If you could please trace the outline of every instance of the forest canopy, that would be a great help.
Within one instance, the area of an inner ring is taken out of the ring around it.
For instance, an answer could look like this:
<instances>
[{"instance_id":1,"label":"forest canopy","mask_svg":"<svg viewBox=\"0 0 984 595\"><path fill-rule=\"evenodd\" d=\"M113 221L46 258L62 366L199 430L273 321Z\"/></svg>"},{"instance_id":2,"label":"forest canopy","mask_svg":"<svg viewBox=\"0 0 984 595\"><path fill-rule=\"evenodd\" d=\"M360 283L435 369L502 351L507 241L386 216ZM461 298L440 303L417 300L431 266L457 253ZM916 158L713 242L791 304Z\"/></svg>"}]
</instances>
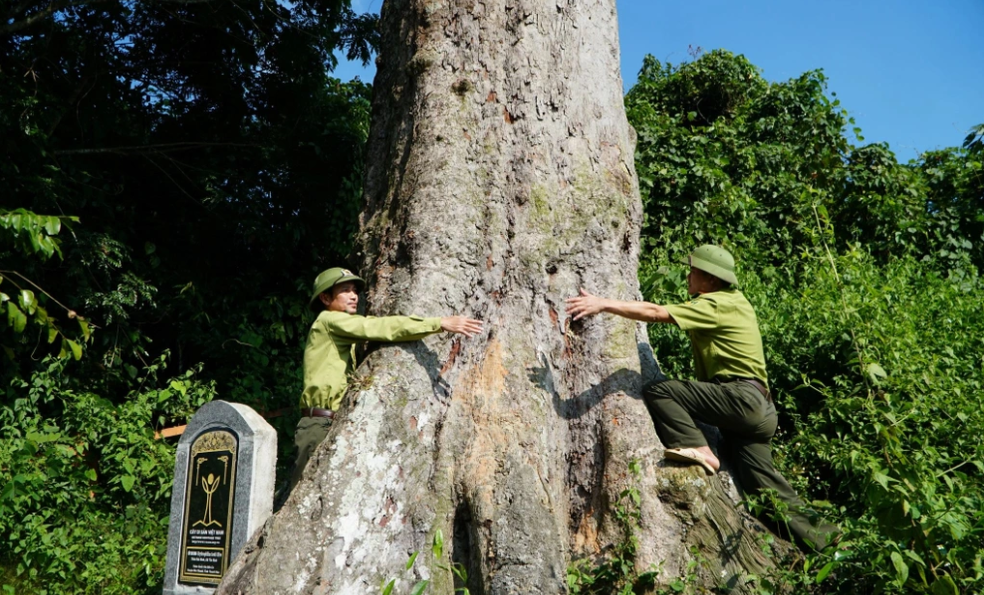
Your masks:
<instances>
[{"instance_id":1,"label":"forest canopy","mask_svg":"<svg viewBox=\"0 0 984 595\"><path fill-rule=\"evenodd\" d=\"M337 54L368 61L378 41L374 16L354 14L344 0L218 3L213 2L52 1L4 4L0 35L0 444L0 586L20 592L152 593L161 591L174 446L153 433L182 422L213 397L244 403L261 412L291 411L299 393L301 346L310 318L304 307L310 282L323 267L348 263L361 205L362 155L368 133L370 86L331 78ZM984 317L980 317L980 269L984 261L984 124L969 132L962 146L927 153L902 165L886 144L853 145L864 140L818 70L773 83L744 58L718 49L677 66L648 58L624 103L637 136L636 162L645 210L640 277L646 299L661 303L685 299L683 256L700 243L720 243L736 254L743 290L757 308L782 422L776 457L785 475L847 531L850 554L803 558L762 579L763 589L790 586L802 592L966 593L981 588L984 527L982 412ZM652 327L655 354L670 375L689 376L689 350L679 332ZM280 433L280 461L289 461L294 412L270 419Z\"/></svg>"}]
</instances>

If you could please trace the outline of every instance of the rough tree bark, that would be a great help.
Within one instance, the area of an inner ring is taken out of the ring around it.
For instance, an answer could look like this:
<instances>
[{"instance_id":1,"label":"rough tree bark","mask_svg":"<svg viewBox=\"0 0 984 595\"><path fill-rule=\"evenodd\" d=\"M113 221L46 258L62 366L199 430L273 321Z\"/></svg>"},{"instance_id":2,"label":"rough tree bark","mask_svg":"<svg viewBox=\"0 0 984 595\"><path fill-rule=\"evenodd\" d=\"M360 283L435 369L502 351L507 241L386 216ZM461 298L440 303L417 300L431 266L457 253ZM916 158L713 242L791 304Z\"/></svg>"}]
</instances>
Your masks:
<instances>
[{"instance_id":1,"label":"rough tree bark","mask_svg":"<svg viewBox=\"0 0 984 595\"><path fill-rule=\"evenodd\" d=\"M448 561L463 564L473 594L564 593L566 569L573 559L600 555L625 536L610 513L620 491L633 486L641 490L638 569L662 563L662 577L682 576L696 546L704 561L698 568L700 583L743 590L743 576L769 566L756 539L763 531L740 510L727 474L707 479L699 469L663 465L659 442L639 394L657 369L643 326L605 315L574 324L565 316L563 300L581 288L623 300L638 298L637 263L641 208L633 162L633 139L623 111L614 0L387 0L382 9L383 48L377 75L360 245L370 313L467 314L487 322L483 336L464 340L441 334L418 343L382 347L368 356L342 414L284 508L266 524L231 567L219 593L378 593L381 585L396 578L394 593L408 593L415 581L430 579L429 593L450 594L455 585ZM445 541L443 559L435 559L432 543L439 531ZM628 472L632 459L641 461L642 474ZM404 567L414 551L420 554L409 571Z\"/></svg>"}]
</instances>

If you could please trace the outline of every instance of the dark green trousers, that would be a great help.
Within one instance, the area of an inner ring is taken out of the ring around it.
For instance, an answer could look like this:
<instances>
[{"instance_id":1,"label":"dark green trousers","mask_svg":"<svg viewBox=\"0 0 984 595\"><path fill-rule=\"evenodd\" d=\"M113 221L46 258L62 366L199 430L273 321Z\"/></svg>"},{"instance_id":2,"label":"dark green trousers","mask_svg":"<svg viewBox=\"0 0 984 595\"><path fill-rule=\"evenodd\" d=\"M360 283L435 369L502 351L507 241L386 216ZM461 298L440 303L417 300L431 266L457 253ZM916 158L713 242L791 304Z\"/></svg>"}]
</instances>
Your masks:
<instances>
[{"instance_id":1,"label":"dark green trousers","mask_svg":"<svg viewBox=\"0 0 984 595\"><path fill-rule=\"evenodd\" d=\"M281 504L299 482L306 466L313 452L325 438L333 420L325 417L302 417L297 424L294 441L297 452L289 483L281 498L277 498Z\"/></svg>"},{"instance_id":2,"label":"dark green trousers","mask_svg":"<svg viewBox=\"0 0 984 595\"><path fill-rule=\"evenodd\" d=\"M718 427L725 441L718 450L726 460L743 494L756 495L767 489L774 490L780 500L787 505L786 520L777 524L763 518L785 537L794 539L801 547L819 550L826 546L838 532L835 526L817 523L815 512L806 507L791 486L774 467L770 442L777 429L777 415L772 401L765 398L751 383L740 381L721 384L710 382L682 381L669 380L649 385L644 392L644 399L654 422L658 436L667 448L699 447L708 445L706 439L694 420Z\"/></svg>"}]
</instances>

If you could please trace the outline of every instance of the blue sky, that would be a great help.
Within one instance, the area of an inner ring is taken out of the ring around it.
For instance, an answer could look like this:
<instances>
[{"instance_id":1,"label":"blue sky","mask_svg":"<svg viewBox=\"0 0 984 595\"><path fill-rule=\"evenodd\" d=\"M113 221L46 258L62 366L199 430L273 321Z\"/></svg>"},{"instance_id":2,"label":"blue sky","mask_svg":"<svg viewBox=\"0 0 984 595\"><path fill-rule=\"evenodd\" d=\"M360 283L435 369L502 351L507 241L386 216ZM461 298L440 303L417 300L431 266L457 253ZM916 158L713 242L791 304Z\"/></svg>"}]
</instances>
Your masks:
<instances>
[{"instance_id":1,"label":"blue sky","mask_svg":"<svg viewBox=\"0 0 984 595\"><path fill-rule=\"evenodd\" d=\"M834 92L861 128L865 142L887 142L902 162L915 158L924 150L960 145L971 126L984 122L984 0L828 0L822 3L799 0L702 0L698 2L649 0L618 0L623 81L627 90L635 80L645 54L651 54L661 61L676 63L689 60L688 47L700 47L705 51L721 48L746 56L770 81L787 80L811 69L823 69L828 78L828 92ZM362 69L360 65L341 64L334 75L346 79L357 75L371 81L373 69ZM382 0L353 0L354 10L378 12Z\"/></svg>"}]
</instances>

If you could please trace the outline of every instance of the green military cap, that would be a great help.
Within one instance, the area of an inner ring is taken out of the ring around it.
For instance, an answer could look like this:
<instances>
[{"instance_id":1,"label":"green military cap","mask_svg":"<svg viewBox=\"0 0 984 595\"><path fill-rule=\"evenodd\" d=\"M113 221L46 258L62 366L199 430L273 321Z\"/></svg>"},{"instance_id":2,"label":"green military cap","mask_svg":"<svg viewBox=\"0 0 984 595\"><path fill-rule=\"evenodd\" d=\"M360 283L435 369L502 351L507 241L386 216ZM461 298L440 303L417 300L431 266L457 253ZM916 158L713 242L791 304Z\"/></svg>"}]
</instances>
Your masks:
<instances>
[{"instance_id":1,"label":"green military cap","mask_svg":"<svg viewBox=\"0 0 984 595\"><path fill-rule=\"evenodd\" d=\"M738 281L734 272L734 258L728 251L721 247L713 245L702 245L693 251L688 258L689 265L712 275L728 283L737 285Z\"/></svg>"},{"instance_id":2,"label":"green military cap","mask_svg":"<svg viewBox=\"0 0 984 595\"><path fill-rule=\"evenodd\" d=\"M309 302L309 308L313 311L317 312L322 309L318 304L318 296L338 284L349 281L355 281L360 288L365 285L364 280L353 274L350 270L339 267L335 267L324 271L317 276L313 285L313 292Z\"/></svg>"}]
</instances>

